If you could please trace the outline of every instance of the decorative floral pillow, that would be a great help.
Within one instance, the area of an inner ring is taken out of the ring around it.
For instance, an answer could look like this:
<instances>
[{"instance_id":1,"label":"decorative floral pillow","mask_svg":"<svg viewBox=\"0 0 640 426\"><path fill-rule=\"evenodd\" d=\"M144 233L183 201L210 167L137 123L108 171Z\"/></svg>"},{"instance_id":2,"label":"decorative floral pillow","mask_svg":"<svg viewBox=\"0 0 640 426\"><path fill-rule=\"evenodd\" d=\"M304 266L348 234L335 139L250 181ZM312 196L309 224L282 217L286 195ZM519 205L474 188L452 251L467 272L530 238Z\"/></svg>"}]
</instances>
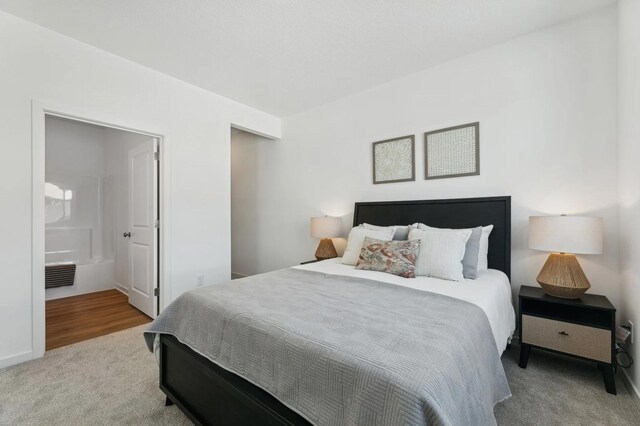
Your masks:
<instances>
[{"instance_id":1,"label":"decorative floral pillow","mask_svg":"<svg viewBox=\"0 0 640 426\"><path fill-rule=\"evenodd\" d=\"M356 269L385 272L407 278L415 278L415 270L420 244L420 240L404 241L383 241L366 236L356 265Z\"/></svg>"}]
</instances>

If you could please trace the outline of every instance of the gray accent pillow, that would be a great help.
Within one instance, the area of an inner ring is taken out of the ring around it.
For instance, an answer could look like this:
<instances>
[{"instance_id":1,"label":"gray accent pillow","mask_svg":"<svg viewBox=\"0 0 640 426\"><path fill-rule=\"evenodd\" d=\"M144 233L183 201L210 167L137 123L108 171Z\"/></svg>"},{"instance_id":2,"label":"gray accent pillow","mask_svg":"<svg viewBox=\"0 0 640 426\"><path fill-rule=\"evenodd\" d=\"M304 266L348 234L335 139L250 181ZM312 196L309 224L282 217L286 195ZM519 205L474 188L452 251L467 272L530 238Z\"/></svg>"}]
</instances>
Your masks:
<instances>
[{"instance_id":1,"label":"gray accent pillow","mask_svg":"<svg viewBox=\"0 0 640 426\"><path fill-rule=\"evenodd\" d=\"M394 237L393 235L393 240L400 241L407 241L411 226L405 226L403 227L397 227L395 230Z\"/></svg>"},{"instance_id":2,"label":"gray accent pillow","mask_svg":"<svg viewBox=\"0 0 640 426\"><path fill-rule=\"evenodd\" d=\"M466 244L464 256L462 260L464 278L471 279L476 279L479 274L479 261L480 241L481 241L483 226L470 229L472 232Z\"/></svg>"}]
</instances>

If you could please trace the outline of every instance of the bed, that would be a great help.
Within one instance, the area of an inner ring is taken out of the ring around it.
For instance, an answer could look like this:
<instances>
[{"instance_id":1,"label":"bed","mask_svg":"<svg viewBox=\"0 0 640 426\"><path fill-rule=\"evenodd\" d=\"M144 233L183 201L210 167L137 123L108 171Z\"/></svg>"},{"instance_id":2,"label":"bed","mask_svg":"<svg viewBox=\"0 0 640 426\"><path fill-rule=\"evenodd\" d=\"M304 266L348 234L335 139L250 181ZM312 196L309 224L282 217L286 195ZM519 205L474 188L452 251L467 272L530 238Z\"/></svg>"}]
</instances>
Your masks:
<instances>
[{"instance_id":1,"label":"bed","mask_svg":"<svg viewBox=\"0 0 640 426\"><path fill-rule=\"evenodd\" d=\"M511 395L498 357L509 343L515 324L509 281L510 269L510 196L466 199L355 203L354 226L363 223L389 225L422 222L434 227L465 228L493 224L488 254L489 270L473 282L453 283L426 277L406 279L378 272L357 271L334 260L305 265L226 284L189 292L177 299L151 326L145 337L160 357L160 388L166 395L168 404L175 404L196 424L263 424L267 425L354 424L494 424L493 405Z\"/></svg>"}]
</instances>

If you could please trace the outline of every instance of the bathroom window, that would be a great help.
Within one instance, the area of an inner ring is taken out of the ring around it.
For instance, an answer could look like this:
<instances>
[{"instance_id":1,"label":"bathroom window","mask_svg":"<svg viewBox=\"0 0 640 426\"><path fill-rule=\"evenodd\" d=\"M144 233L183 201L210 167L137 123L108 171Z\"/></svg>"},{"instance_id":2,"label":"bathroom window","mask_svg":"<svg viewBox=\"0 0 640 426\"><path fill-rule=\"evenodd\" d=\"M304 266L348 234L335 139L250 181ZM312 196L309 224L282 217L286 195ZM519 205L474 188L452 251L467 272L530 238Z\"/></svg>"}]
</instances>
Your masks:
<instances>
[{"instance_id":1,"label":"bathroom window","mask_svg":"<svg viewBox=\"0 0 640 426\"><path fill-rule=\"evenodd\" d=\"M73 198L73 191L69 189L63 189L54 183L46 182L45 185L45 206L46 224L51 224L60 222L69 219L71 215L71 201Z\"/></svg>"}]
</instances>

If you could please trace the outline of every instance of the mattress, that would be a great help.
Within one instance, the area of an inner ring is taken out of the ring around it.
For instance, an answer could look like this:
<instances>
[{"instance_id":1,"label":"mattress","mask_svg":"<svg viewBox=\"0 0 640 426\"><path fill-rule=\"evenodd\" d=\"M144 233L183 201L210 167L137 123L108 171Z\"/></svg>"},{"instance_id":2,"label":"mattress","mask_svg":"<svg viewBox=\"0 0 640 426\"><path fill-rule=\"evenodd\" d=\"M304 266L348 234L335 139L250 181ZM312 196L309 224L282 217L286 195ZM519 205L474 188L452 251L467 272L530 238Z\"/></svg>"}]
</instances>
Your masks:
<instances>
[{"instance_id":1,"label":"mattress","mask_svg":"<svg viewBox=\"0 0 640 426\"><path fill-rule=\"evenodd\" d=\"M485 313L489 322L498 350L500 354L505 350L515 330L515 313L512 302L512 292L508 277L501 271L490 269L474 280L466 279L462 283L427 277L405 278L382 272L359 270L352 266L341 263L341 257L327 260L293 267L299 269L320 272L327 274L354 277L383 282L448 296L471 303L481 308Z\"/></svg>"}]
</instances>

